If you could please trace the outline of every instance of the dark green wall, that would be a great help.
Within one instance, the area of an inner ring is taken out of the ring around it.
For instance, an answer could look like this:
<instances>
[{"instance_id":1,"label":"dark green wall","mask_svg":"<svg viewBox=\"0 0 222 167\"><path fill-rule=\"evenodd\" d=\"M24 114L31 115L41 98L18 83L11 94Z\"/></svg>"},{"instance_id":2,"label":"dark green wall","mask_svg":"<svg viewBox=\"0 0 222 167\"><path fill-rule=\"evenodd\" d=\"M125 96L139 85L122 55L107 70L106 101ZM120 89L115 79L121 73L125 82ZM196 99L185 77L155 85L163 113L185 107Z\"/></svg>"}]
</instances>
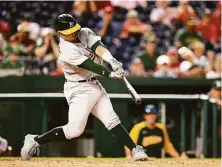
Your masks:
<instances>
[{"instance_id":1,"label":"dark green wall","mask_svg":"<svg viewBox=\"0 0 222 167\"><path fill-rule=\"evenodd\" d=\"M212 80L200 79L202 78L194 79L172 79L142 78L138 78L128 77L130 83L136 88L139 93L174 93L172 92L179 93L204 93L208 92L211 86ZM55 92L62 91L63 89L64 77L36 76L25 76L21 77L8 77L0 78L0 93L26 93ZM101 78L100 80L104 87L106 88L107 92L114 93L127 92L122 81L109 79L110 78Z\"/></svg>"},{"instance_id":2,"label":"dark green wall","mask_svg":"<svg viewBox=\"0 0 222 167\"><path fill-rule=\"evenodd\" d=\"M22 145L23 138L25 134L30 133L38 134L42 132L43 111L45 109L41 101L25 99L27 100L14 101L10 100L0 100L0 123L1 125L0 134L8 138L10 144L15 148L14 155L19 155L20 148ZM212 80L200 79L166 79L144 78L128 78L131 83L139 93L168 94L178 93L181 94L195 94L208 93L211 87ZM0 93L35 93L58 92L63 92L64 77L36 76L24 76L22 77L8 77L0 78ZM97 152L101 152L105 156L124 156L123 148L116 142L112 136L103 126L98 120L93 120L95 121L93 129L95 129L96 149ZM65 100L46 100L44 103L46 104L48 111L48 118L46 123L48 130L53 127L67 123L67 105ZM120 101L116 100L112 100L113 106L115 110L120 117L124 126L128 129L132 126L129 120L129 115L134 115L129 113L128 113L133 102ZM110 78L101 78L100 80L102 84L106 89L108 93L126 93L127 90L122 81L109 79ZM58 117L60 112L66 112L64 117ZM52 107L57 104L61 107Z\"/></svg>"}]
</instances>

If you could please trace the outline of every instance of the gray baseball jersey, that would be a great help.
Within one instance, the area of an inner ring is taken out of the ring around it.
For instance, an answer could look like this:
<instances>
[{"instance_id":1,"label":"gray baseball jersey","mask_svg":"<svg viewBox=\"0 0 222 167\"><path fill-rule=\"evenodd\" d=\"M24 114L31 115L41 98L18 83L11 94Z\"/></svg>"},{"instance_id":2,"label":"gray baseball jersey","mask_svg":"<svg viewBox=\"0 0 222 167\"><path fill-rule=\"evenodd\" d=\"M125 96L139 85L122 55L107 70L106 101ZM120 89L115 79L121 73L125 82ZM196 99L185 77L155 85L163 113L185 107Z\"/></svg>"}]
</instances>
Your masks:
<instances>
[{"instance_id":1,"label":"gray baseball jersey","mask_svg":"<svg viewBox=\"0 0 222 167\"><path fill-rule=\"evenodd\" d=\"M105 126L109 130L121 123L117 115L114 111L111 103L109 98L107 94L100 83L96 80L91 82L84 82L80 83L75 81L90 79L88 78L98 75L90 71L77 67L90 57L94 62L98 64L102 64L102 59L98 56L92 52L91 48L97 41L101 40L101 37L97 36L93 31L88 28L82 28L78 34L78 37L81 43L72 43L65 41L61 37L59 47L59 59L62 65L63 71L67 80L64 86L64 94L66 98L69 105L69 119L68 123L63 128L64 133L67 139L78 137L84 130L88 119L88 115L91 113L99 119Z\"/></svg>"},{"instance_id":2,"label":"gray baseball jersey","mask_svg":"<svg viewBox=\"0 0 222 167\"><path fill-rule=\"evenodd\" d=\"M92 52L91 48L97 41L101 40L101 37L96 35L93 31L88 28L82 28L78 33L78 37L80 41L80 43L71 43L60 38L59 51L59 61L61 62L65 77L68 81L76 81L88 79L92 77L98 75L92 72L78 67L83 62L90 57L94 62L98 64L102 64L102 59L98 56Z\"/></svg>"}]
</instances>

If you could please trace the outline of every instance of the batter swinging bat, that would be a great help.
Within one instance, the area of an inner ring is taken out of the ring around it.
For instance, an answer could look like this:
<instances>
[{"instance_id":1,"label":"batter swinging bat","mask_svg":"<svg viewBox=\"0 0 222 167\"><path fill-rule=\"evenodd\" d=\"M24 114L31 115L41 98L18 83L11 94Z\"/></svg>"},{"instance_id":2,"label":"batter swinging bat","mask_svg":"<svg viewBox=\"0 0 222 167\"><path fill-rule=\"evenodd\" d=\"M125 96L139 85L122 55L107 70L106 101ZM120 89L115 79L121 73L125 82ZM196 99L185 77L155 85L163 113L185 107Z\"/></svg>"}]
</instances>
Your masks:
<instances>
[{"instance_id":1,"label":"batter swinging bat","mask_svg":"<svg viewBox=\"0 0 222 167\"><path fill-rule=\"evenodd\" d=\"M128 89L129 92L132 97L133 101L137 104L141 104L142 100L141 102L141 99L135 90L128 81L125 77L126 76L123 76L123 80L125 84Z\"/></svg>"}]
</instances>

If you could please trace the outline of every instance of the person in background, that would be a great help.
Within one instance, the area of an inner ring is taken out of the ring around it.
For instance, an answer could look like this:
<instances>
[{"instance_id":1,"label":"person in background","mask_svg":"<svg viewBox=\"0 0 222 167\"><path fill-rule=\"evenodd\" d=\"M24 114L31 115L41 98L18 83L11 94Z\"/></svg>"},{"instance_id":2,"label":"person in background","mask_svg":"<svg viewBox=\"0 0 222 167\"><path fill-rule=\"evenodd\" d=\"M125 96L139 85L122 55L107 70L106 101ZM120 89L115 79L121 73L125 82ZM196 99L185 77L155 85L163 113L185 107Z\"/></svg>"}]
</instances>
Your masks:
<instances>
[{"instance_id":1,"label":"person in background","mask_svg":"<svg viewBox=\"0 0 222 167\"><path fill-rule=\"evenodd\" d=\"M197 41L198 42L194 42L192 45L193 52L195 57L193 60L193 62L194 64L199 66L205 68L208 66L209 62L207 56L204 55L205 48L204 43Z\"/></svg>"},{"instance_id":2,"label":"person in background","mask_svg":"<svg viewBox=\"0 0 222 167\"><path fill-rule=\"evenodd\" d=\"M120 32L120 37L123 38L127 38L132 35L139 35L143 36L142 35L147 33L151 31L151 27L149 25L142 23L139 19L137 11L133 10L130 10L127 14L126 18L127 18L125 22L124 23L122 30L121 34Z\"/></svg>"},{"instance_id":3,"label":"person in background","mask_svg":"<svg viewBox=\"0 0 222 167\"><path fill-rule=\"evenodd\" d=\"M73 16L79 21L77 22L83 26L83 27L87 27L94 28L96 23L99 22L98 11L103 8L104 5L110 5L110 2L108 1L103 2L95 1L74 1L72 7L72 11L71 11ZM96 5L99 3L101 5Z\"/></svg>"},{"instance_id":4,"label":"person in background","mask_svg":"<svg viewBox=\"0 0 222 167\"><path fill-rule=\"evenodd\" d=\"M135 9L137 6L143 7L143 8L147 7L147 1L143 0L124 1L126 0L122 1L118 0L110 0L111 4L116 7L116 6L119 7L129 10Z\"/></svg>"},{"instance_id":5,"label":"person in background","mask_svg":"<svg viewBox=\"0 0 222 167\"><path fill-rule=\"evenodd\" d=\"M9 69L13 69L17 70L22 68L24 67L24 63L21 58L18 58L20 57L16 54L12 52L13 53L9 53L7 57L8 58L3 59L3 60L0 64L0 69L7 69L5 70Z\"/></svg>"},{"instance_id":6,"label":"person in background","mask_svg":"<svg viewBox=\"0 0 222 167\"><path fill-rule=\"evenodd\" d=\"M39 35L40 31L40 27L38 23L30 21L32 20L32 17L30 13L25 13L23 14L22 15L20 19L20 24L17 26L17 30L20 31L22 29L26 28L29 33L29 38L35 41L36 41Z\"/></svg>"},{"instance_id":7,"label":"person in background","mask_svg":"<svg viewBox=\"0 0 222 167\"><path fill-rule=\"evenodd\" d=\"M203 36L203 39L210 43L214 45L216 45L216 44L219 34L217 34L217 29L215 25L210 23L210 11L207 11L203 14L202 19L197 25L196 28L199 33Z\"/></svg>"},{"instance_id":8,"label":"person in background","mask_svg":"<svg viewBox=\"0 0 222 167\"><path fill-rule=\"evenodd\" d=\"M191 18L194 17L192 18L196 17L195 11L194 10L191 5L190 6L188 0L180 0L179 3L178 7L177 8L177 19L182 22L185 23Z\"/></svg>"},{"instance_id":9,"label":"person in background","mask_svg":"<svg viewBox=\"0 0 222 167\"><path fill-rule=\"evenodd\" d=\"M56 66L55 61L57 57L58 53L57 52L58 48L55 40L53 35L55 34L54 30L50 28L42 28L42 30L41 34L43 37L42 43L40 40L39 45L37 42L37 47L35 48L35 52L34 52L36 57L37 57L39 61L39 65L42 70L43 73L46 74L48 74L50 70L51 72L50 66Z\"/></svg>"},{"instance_id":10,"label":"person in background","mask_svg":"<svg viewBox=\"0 0 222 167\"><path fill-rule=\"evenodd\" d=\"M30 36L30 28L31 27L27 26L27 24L22 24L18 27L18 31L15 35L17 39L18 38L19 43L25 47L25 53L24 51L25 55L23 56L33 56L34 51L36 42L34 41L36 40L31 39Z\"/></svg>"},{"instance_id":11,"label":"person in background","mask_svg":"<svg viewBox=\"0 0 222 167\"><path fill-rule=\"evenodd\" d=\"M57 45L55 39L53 38L55 33L53 29L49 28L42 28L42 33L41 33L43 37L43 40L41 41L37 44L37 48L35 50L35 55L40 58L45 56L49 56L53 57L57 56L57 48L58 50Z\"/></svg>"},{"instance_id":12,"label":"person in background","mask_svg":"<svg viewBox=\"0 0 222 167\"><path fill-rule=\"evenodd\" d=\"M210 24L214 25L216 27L217 35L217 39L218 41L221 40L221 1L218 1L216 4L216 10L211 14L210 19Z\"/></svg>"},{"instance_id":13,"label":"person in background","mask_svg":"<svg viewBox=\"0 0 222 167\"><path fill-rule=\"evenodd\" d=\"M173 72L177 77L179 74L179 69L180 63L179 56L177 52L177 49L174 47L169 47L168 52L167 50L167 55L169 59L169 67L171 72Z\"/></svg>"},{"instance_id":14,"label":"person in background","mask_svg":"<svg viewBox=\"0 0 222 167\"><path fill-rule=\"evenodd\" d=\"M177 74L176 73L171 71L170 68L170 61L168 56L166 55L162 55L158 57L157 60L157 69L153 74L154 77L159 78L176 78L177 76Z\"/></svg>"},{"instance_id":15,"label":"person in background","mask_svg":"<svg viewBox=\"0 0 222 167\"><path fill-rule=\"evenodd\" d=\"M181 62L179 69L180 75L180 77L188 78L189 77L203 77L204 75L204 71L203 67L197 66L199 65L195 65L191 62L193 61L184 60L186 61Z\"/></svg>"},{"instance_id":16,"label":"person in background","mask_svg":"<svg viewBox=\"0 0 222 167\"><path fill-rule=\"evenodd\" d=\"M4 55L3 49L5 48L7 44L10 37L10 35L11 27L9 23L5 21L1 21L0 24L0 56Z\"/></svg>"},{"instance_id":17,"label":"person in background","mask_svg":"<svg viewBox=\"0 0 222 167\"><path fill-rule=\"evenodd\" d=\"M176 14L175 9L168 7L170 2L171 1L167 1L160 0L156 1L156 6L157 8L152 9L150 16L150 19L152 23L160 23L165 24L165 25L170 27L172 24L172 20L176 17L175 12Z\"/></svg>"},{"instance_id":18,"label":"person in background","mask_svg":"<svg viewBox=\"0 0 222 167\"><path fill-rule=\"evenodd\" d=\"M8 42L4 48L3 49L4 56L6 56L7 58L8 54L13 53L19 56L24 56L25 54L25 47L19 43L19 39L18 36L14 35L10 37Z\"/></svg>"},{"instance_id":19,"label":"person in background","mask_svg":"<svg viewBox=\"0 0 222 167\"><path fill-rule=\"evenodd\" d=\"M179 48L179 47L184 46L188 46L192 44L193 42L198 41L202 41L203 39L202 40L202 35L196 31L196 26L197 22L195 18L190 18L186 23L186 28L182 29L180 29L176 32L175 39L175 46Z\"/></svg>"},{"instance_id":20,"label":"person in background","mask_svg":"<svg viewBox=\"0 0 222 167\"><path fill-rule=\"evenodd\" d=\"M147 151L148 152L146 152L149 157L153 157L160 158L161 156L161 150L163 147L165 151L171 156L175 158L179 158L180 156L173 146L173 145L170 141L167 130L166 126L158 122L157 121L158 112L157 108L153 105L147 105L145 108L144 116L143 114L144 121L137 124L133 126L132 130L130 131L130 135L134 142L143 146ZM131 153L129 149L125 148L126 157L131 157Z\"/></svg>"},{"instance_id":21,"label":"person in background","mask_svg":"<svg viewBox=\"0 0 222 167\"><path fill-rule=\"evenodd\" d=\"M113 21L112 23L113 12L114 14L114 8L111 6L107 6L102 10L103 12L102 19L103 20L97 23L99 24L96 24L97 34L101 36L101 37L105 37L106 39L106 36L112 37L113 38L118 36L119 35L119 31L118 31L116 26L115 25Z\"/></svg>"},{"instance_id":22,"label":"person in background","mask_svg":"<svg viewBox=\"0 0 222 167\"><path fill-rule=\"evenodd\" d=\"M111 6L111 2L109 1L75 1L72 6L72 13L76 16L78 17L85 13L90 12L94 13L98 12L103 9L103 8L107 6Z\"/></svg>"},{"instance_id":23,"label":"person in background","mask_svg":"<svg viewBox=\"0 0 222 167\"><path fill-rule=\"evenodd\" d=\"M148 72L148 75L152 75L152 74L156 67L156 61L159 55L159 54L156 47L156 40L155 36L149 36L148 38L144 38L144 40L145 50L141 52L136 55L139 59L140 58L144 65L145 71Z\"/></svg>"},{"instance_id":24,"label":"person in background","mask_svg":"<svg viewBox=\"0 0 222 167\"><path fill-rule=\"evenodd\" d=\"M147 74L144 69L144 65L142 61L140 60L142 59L137 58L136 57L130 65L130 69L129 67L130 71L130 76L139 77L147 77Z\"/></svg>"},{"instance_id":25,"label":"person in background","mask_svg":"<svg viewBox=\"0 0 222 167\"><path fill-rule=\"evenodd\" d=\"M22 59L17 55L14 53L9 53L7 57L5 59L4 58L0 64L0 75L1 77L10 76L20 76L24 75L24 63Z\"/></svg>"},{"instance_id":26,"label":"person in background","mask_svg":"<svg viewBox=\"0 0 222 167\"><path fill-rule=\"evenodd\" d=\"M213 66L211 70L206 73L206 78L209 79L221 78L222 74L221 69L222 62L221 57L222 56L221 53L219 53L215 56Z\"/></svg>"}]
</instances>

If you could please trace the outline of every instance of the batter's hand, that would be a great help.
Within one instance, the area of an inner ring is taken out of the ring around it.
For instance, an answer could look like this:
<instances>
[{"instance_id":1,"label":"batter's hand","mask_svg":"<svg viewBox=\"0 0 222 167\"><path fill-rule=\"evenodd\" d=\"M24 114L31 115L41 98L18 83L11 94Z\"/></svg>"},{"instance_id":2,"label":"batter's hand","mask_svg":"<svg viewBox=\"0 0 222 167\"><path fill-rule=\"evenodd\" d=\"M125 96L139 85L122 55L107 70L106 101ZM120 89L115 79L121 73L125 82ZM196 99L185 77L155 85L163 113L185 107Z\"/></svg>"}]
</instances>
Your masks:
<instances>
[{"instance_id":1,"label":"batter's hand","mask_svg":"<svg viewBox=\"0 0 222 167\"><path fill-rule=\"evenodd\" d=\"M115 72L119 74L120 75L124 75L124 71L123 68L120 68L115 71Z\"/></svg>"},{"instance_id":2,"label":"batter's hand","mask_svg":"<svg viewBox=\"0 0 222 167\"><path fill-rule=\"evenodd\" d=\"M109 77L113 79L123 79L123 76L125 75L118 73L120 72L115 71L117 72L114 71L110 73Z\"/></svg>"},{"instance_id":3,"label":"batter's hand","mask_svg":"<svg viewBox=\"0 0 222 167\"><path fill-rule=\"evenodd\" d=\"M114 57L110 62L111 68L112 66L113 71L118 71L119 73L122 72L124 73L122 66L122 63L118 62Z\"/></svg>"}]
</instances>

